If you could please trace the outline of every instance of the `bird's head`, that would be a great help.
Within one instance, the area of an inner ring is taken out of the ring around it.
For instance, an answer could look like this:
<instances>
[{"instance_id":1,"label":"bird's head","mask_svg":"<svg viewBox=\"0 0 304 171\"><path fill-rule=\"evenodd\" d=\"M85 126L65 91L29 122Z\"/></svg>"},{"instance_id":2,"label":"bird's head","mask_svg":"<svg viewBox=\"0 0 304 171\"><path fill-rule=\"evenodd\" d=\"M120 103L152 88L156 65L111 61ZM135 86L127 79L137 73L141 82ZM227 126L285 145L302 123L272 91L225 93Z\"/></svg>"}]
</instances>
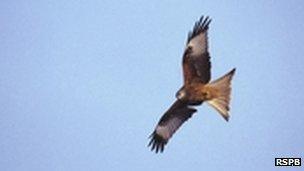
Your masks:
<instances>
[{"instance_id":1,"label":"bird's head","mask_svg":"<svg viewBox=\"0 0 304 171\"><path fill-rule=\"evenodd\" d=\"M184 89L180 89L176 94L176 98L180 100L184 99L186 95L186 91Z\"/></svg>"}]
</instances>

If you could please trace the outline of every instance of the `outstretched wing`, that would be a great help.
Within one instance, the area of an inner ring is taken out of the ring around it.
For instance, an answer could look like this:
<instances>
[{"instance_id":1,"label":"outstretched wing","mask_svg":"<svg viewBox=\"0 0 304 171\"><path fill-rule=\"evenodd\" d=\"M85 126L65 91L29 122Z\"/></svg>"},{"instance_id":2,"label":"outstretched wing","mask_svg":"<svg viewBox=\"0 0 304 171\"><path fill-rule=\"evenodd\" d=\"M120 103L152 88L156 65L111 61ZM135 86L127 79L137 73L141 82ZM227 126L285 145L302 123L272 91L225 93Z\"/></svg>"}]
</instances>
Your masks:
<instances>
[{"instance_id":1,"label":"outstretched wing","mask_svg":"<svg viewBox=\"0 0 304 171\"><path fill-rule=\"evenodd\" d=\"M151 139L148 145L148 146L152 146L151 151L155 150L156 154L158 151L163 152L164 148L168 141L180 126L192 116L192 114L196 112L198 110L189 107L186 103L179 100L178 100L174 102L174 103L169 109L161 118L156 127L154 131L150 136Z\"/></svg>"},{"instance_id":2,"label":"outstretched wing","mask_svg":"<svg viewBox=\"0 0 304 171\"><path fill-rule=\"evenodd\" d=\"M183 57L183 63L184 81L186 85L194 80L198 80L204 83L208 83L210 79L211 74L210 71L211 67L210 58L208 51L208 38L207 33L209 25L211 21L212 20L208 18L210 17L205 17L205 18L202 16L199 21L196 22L192 31L193 32L189 32L186 48Z\"/></svg>"}]
</instances>

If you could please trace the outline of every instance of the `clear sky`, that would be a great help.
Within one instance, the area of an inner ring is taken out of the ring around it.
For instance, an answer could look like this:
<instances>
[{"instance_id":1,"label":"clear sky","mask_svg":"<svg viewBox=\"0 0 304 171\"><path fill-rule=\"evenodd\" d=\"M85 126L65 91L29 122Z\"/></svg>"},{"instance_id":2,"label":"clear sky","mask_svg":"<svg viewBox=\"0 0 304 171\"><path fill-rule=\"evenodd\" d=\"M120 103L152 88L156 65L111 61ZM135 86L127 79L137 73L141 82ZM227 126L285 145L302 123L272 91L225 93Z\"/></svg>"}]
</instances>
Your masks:
<instances>
[{"instance_id":1,"label":"clear sky","mask_svg":"<svg viewBox=\"0 0 304 171\"><path fill-rule=\"evenodd\" d=\"M274 165L274 157L304 157L304 83L303 79L304 71L304 2L299 0L283 1L198 1L123 1L119 2L110 0L100 1L17 1L1 0L0 5L0 133L0 170L6 171L17 170L44 170L48 171L67 170L136 170L140 171L169 170L278 170ZM175 93L180 87L182 83L181 59L187 34L195 22L202 15L209 15L213 20L210 26L209 39L212 67L212 78L216 79L234 67L238 68L233 81L233 87L230 122L226 123L216 111L206 104L198 107L199 111L175 134L162 154L151 153L147 145L149 136L161 116L173 102Z\"/></svg>"}]
</instances>

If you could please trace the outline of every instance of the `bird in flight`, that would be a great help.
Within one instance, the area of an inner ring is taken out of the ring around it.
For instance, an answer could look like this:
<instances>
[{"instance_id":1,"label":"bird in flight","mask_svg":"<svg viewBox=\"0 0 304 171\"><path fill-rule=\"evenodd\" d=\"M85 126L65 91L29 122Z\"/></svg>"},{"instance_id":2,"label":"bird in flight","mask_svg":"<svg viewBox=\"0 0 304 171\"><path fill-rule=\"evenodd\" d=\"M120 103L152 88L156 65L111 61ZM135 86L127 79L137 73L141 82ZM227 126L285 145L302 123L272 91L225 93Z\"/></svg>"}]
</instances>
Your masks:
<instances>
[{"instance_id":1,"label":"bird in flight","mask_svg":"<svg viewBox=\"0 0 304 171\"><path fill-rule=\"evenodd\" d=\"M148 146L151 146L151 151L155 150L156 153L163 152L165 146L173 135L182 124L186 121L197 111L194 107L200 105L204 102L206 102L211 106L217 110L227 122L229 119L229 108L231 88L230 86L232 78L235 72L235 68L223 76L209 83L211 75L210 68L211 70L210 56L208 50L208 30L211 20L208 16L206 17L202 16L195 24L192 31L189 32L185 50L183 55L182 64L183 70L184 84L176 94L176 100L173 104L163 115L160 119L155 129L149 138L151 139Z\"/></svg>"}]
</instances>

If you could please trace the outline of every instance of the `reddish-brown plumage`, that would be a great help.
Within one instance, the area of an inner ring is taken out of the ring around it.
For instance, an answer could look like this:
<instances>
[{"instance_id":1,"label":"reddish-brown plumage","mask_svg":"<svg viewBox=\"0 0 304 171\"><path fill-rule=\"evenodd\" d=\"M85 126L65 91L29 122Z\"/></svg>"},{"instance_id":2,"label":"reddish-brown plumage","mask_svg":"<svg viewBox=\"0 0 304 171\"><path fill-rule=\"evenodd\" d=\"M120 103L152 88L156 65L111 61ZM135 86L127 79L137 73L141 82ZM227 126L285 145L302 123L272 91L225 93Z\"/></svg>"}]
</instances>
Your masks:
<instances>
[{"instance_id":1,"label":"reddish-brown plumage","mask_svg":"<svg viewBox=\"0 0 304 171\"><path fill-rule=\"evenodd\" d=\"M150 136L151 140L148 146L151 146L151 150L155 150L156 154L159 150L161 153L169 140L181 125L186 121L197 111L193 106L202 104L202 102L207 101L212 106L228 121L229 117L228 110L229 110L230 94L231 89L230 86L230 82L234 73L235 69L234 69L222 77L209 83L211 75L210 73L211 67L210 58L208 50L207 32L211 21L208 17L201 17L200 20L195 23L193 30L189 34L185 51L183 55L182 65L183 69L184 84L180 90L176 94L177 99L161 118L158 123L154 131Z\"/></svg>"}]
</instances>

